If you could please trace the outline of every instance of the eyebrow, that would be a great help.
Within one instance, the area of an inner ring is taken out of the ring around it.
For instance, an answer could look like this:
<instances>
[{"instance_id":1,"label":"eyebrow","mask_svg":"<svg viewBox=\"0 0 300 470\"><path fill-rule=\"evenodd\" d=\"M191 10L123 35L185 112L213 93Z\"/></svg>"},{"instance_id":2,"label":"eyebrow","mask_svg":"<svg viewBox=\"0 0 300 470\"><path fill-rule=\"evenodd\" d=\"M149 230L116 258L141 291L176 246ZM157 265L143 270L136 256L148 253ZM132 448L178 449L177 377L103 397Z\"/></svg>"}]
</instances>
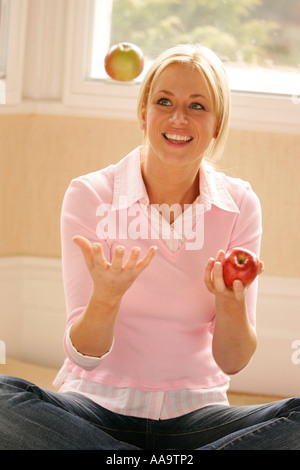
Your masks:
<instances>
[{"instance_id":1,"label":"eyebrow","mask_svg":"<svg viewBox=\"0 0 300 470\"><path fill-rule=\"evenodd\" d=\"M203 98L207 101L209 102L209 100L206 96L196 93L190 95L190 98ZM162 90L157 91L155 94L163 93L168 95L170 96L174 96L174 94L170 91L162 89Z\"/></svg>"}]
</instances>

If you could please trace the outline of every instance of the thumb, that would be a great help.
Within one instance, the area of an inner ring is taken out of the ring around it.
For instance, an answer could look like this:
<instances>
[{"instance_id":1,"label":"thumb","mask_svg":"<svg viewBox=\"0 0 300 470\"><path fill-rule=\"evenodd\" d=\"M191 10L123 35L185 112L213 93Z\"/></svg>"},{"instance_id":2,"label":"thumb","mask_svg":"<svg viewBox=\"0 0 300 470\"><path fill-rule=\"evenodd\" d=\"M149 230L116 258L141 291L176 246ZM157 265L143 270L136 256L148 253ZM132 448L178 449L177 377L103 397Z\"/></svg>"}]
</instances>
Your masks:
<instances>
[{"instance_id":1,"label":"thumb","mask_svg":"<svg viewBox=\"0 0 300 470\"><path fill-rule=\"evenodd\" d=\"M241 281L236 279L233 283L233 290L237 301L243 301L245 297L245 290L242 282Z\"/></svg>"},{"instance_id":2,"label":"thumb","mask_svg":"<svg viewBox=\"0 0 300 470\"><path fill-rule=\"evenodd\" d=\"M93 251L92 246L89 240L84 237L80 236L74 236L73 238L73 242L80 248L84 257L86 263L89 269L92 267L93 259Z\"/></svg>"}]
</instances>

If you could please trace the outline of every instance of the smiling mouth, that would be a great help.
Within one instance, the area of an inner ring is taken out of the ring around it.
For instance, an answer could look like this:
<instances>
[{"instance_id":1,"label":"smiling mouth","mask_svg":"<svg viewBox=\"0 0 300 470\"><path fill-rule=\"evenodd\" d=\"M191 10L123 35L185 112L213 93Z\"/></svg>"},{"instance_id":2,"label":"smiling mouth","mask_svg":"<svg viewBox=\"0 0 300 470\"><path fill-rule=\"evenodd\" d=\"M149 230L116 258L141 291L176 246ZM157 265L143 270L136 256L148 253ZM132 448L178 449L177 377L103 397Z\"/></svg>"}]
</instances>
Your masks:
<instances>
[{"instance_id":1,"label":"smiling mouth","mask_svg":"<svg viewBox=\"0 0 300 470\"><path fill-rule=\"evenodd\" d=\"M171 142L180 143L184 143L189 142L194 139L193 138L193 137L185 135L172 134L164 133L163 135L165 139Z\"/></svg>"}]
</instances>

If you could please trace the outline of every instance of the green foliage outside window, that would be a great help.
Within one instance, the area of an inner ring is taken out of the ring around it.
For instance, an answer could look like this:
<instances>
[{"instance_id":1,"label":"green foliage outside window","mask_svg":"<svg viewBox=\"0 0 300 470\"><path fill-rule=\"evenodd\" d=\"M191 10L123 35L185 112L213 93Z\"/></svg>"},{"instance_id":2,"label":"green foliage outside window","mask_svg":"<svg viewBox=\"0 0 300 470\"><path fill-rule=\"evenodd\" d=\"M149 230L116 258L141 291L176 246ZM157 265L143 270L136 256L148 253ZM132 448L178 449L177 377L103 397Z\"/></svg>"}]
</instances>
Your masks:
<instances>
[{"instance_id":1,"label":"green foliage outside window","mask_svg":"<svg viewBox=\"0 0 300 470\"><path fill-rule=\"evenodd\" d=\"M113 6L110 44L124 41L132 42L140 46L147 58L151 59L167 48L180 43L201 43L213 49L225 61L231 63L265 66L282 66L295 69L300 67L300 0L113 0Z\"/></svg>"}]
</instances>

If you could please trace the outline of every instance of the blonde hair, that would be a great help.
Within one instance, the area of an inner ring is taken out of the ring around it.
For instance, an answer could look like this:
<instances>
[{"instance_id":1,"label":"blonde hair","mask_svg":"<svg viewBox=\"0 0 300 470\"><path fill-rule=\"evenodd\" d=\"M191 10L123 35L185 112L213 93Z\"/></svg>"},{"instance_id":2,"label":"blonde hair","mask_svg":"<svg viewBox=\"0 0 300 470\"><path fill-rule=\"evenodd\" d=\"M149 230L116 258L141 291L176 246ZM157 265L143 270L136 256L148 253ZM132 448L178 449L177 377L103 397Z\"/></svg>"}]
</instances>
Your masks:
<instances>
[{"instance_id":1,"label":"blonde hair","mask_svg":"<svg viewBox=\"0 0 300 470\"><path fill-rule=\"evenodd\" d=\"M187 64L196 68L204 79L209 90L214 109L217 115L217 136L211 143L206 152L205 156L211 160L217 160L222 154L227 138L229 128L230 110L230 91L226 71L222 62L214 52L206 47L195 45L180 45L169 49L164 52L156 59L147 72L141 85L139 95L137 111L139 122L142 122L144 113L147 107L152 94L154 84L159 76L166 67L174 63ZM145 131L144 137L146 142L147 136Z\"/></svg>"}]
</instances>

